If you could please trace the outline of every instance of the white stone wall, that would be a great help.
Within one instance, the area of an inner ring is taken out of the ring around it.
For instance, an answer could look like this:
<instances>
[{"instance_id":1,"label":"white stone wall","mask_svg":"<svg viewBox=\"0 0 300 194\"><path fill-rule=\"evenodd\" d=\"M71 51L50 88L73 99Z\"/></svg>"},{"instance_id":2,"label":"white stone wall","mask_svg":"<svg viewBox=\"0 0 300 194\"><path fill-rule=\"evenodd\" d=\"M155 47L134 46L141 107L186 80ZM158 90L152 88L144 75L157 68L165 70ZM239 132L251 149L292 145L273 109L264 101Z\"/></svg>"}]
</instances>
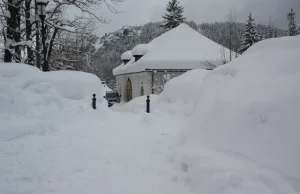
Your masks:
<instances>
[{"instance_id":1,"label":"white stone wall","mask_svg":"<svg viewBox=\"0 0 300 194\"><path fill-rule=\"evenodd\" d=\"M117 91L118 91L121 96L122 94L121 101L123 102L127 102L127 90L126 92L127 84L127 80L129 79L131 80L132 88L132 98L135 98L141 96L141 87L145 88L144 89L144 95L152 94L152 72L140 72L142 73L137 73L121 75L116 76L116 83ZM176 77L184 73L182 72L166 73L158 72L154 74L154 85L158 84L157 80L160 80L160 77L164 77L164 75L168 74L172 74L172 77ZM153 94L158 94L161 93L156 90L153 90Z\"/></svg>"},{"instance_id":2,"label":"white stone wall","mask_svg":"<svg viewBox=\"0 0 300 194\"><path fill-rule=\"evenodd\" d=\"M123 102L127 102L127 96L126 92L127 84L127 80L129 79L131 80L132 88L132 98L135 98L141 96L141 87L145 88L144 89L144 95L152 94L151 82L152 78L152 72L144 72L140 73L128 74L116 76L116 86L118 91L121 96L122 94L121 101Z\"/></svg>"}]
</instances>

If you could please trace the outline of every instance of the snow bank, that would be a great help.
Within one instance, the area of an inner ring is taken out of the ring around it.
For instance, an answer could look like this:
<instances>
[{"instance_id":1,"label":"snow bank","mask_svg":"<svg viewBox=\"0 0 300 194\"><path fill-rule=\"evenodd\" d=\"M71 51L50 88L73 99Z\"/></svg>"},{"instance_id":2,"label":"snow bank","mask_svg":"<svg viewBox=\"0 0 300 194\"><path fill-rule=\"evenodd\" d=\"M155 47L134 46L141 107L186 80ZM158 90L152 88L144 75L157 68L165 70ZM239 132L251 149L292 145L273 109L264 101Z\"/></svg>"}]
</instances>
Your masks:
<instances>
[{"instance_id":1,"label":"snow bank","mask_svg":"<svg viewBox=\"0 0 300 194\"><path fill-rule=\"evenodd\" d=\"M103 98L103 87L99 78L91 74L71 71L67 71L43 72L36 68L28 65L9 63L0 63L0 124L1 122L0 130L2 135L1 139L9 139L21 135L27 134L49 128L60 120L64 120L71 119L74 114L83 112L91 109L92 97L94 93L98 96L97 105L100 107L106 107ZM49 120L49 123L44 123Z\"/></svg>"},{"instance_id":2,"label":"snow bank","mask_svg":"<svg viewBox=\"0 0 300 194\"><path fill-rule=\"evenodd\" d=\"M178 77L176 77L167 82L164 88L164 91L160 94L158 99L158 103L164 104L168 104L178 108L178 111L182 112L182 111L187 115L191 115L193 112L196 106L199 97L197 88L201 88L204 78L205 80L205 77L209 71L201 69L196 69L198 70L192 70L185 73Z\"/></svg>"},{"instance_id":3,"label":"snow bank","mask_svg":"<svg viewBox=\"0 0 300 194\"><path fill-rule=\"evenodd\" d=\"M147 96L145 95L146 96L141 96L133 99L130 101L126 103L114 104L112 108L113 110L121 112L146 112L146 104ZM154 95L149 95L150 97L150 103L151 107L149 108L153 109L154 108L158 98L158 95L152 94Z\"/></svg>"},{"instance_id":4,"label":"snow bank","mask_svg":"<svg viewBox=\"0 0 300 194\"><path fill-rule=\"evenodd\" d=\"M241 188L240 192L255 193L296 193L294 189L298 189L299 194L300 188L295 187L300 184L300 156L299 152L300 144L300 89L298 85L300 81L300 36L265 40L256 44L236 60L227 65L222 66L206 74L203 80L203 72L199 71L188 72L195 78L199 75L200 84L196 79L193 85L190 81L191 77L184 75L178 81L186 82L186 90L189 95L176 96L174 91L178 84L176 80L167 84L166 90L161 98L167 100L174 101L178 99L191 100L191 95L197 96L196 110L185 127L181 137L182 146L179 155L188 178L193 187L199 190L199 186L205 182L212 193L231 193L233 186ZM216 154L202 152L203 147L216 150ZM237 166L236 160L245 160L245 165ZM217 184L216 180L225 186L213 187ZM198 92L191 92L194 88ZM233 156L228 159L228 155ZM273 174L268 173L271 170ZM292 189L290 184L294 185ZM210 168L206 168L209 164Z\"/></svg>"}]
</instances>

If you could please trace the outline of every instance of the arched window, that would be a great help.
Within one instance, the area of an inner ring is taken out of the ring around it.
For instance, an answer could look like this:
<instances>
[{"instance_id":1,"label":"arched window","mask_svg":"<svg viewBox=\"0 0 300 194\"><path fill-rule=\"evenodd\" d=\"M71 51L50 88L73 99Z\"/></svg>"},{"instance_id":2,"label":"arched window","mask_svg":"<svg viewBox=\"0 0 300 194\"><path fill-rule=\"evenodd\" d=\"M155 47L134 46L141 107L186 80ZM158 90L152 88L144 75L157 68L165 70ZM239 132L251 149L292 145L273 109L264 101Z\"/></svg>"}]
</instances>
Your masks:
<instances>
[{"instance_id":1,"label":"arched window","mask_svg":"<svg viewBox=\"0 0 300 194\"><path fill-rule=\"evenodd\" d=\"M132 100L132 84L130 79L127 80L127 85L126 89L127 95L126 94L127 98L127 102L128 101Z\"/></svg>"},{"instance_id":2,"label":"arched window","mask_svg":"<svg viewBox=\"0 0 300 194\"><path fill-rule=\"evenodd\" d=\"M141 88L140 95L143 96L144 96L144 90L143 85Z\"/></svg>"}]
</instances>

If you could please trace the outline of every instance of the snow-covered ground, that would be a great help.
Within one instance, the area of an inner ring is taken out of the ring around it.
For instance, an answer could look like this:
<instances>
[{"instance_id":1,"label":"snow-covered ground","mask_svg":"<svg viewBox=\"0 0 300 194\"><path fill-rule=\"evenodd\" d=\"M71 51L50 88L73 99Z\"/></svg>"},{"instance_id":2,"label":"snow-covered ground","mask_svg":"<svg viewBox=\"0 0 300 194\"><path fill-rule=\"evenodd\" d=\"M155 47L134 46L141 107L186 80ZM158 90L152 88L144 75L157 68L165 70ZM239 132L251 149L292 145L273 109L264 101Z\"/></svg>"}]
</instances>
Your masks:
<instances>
[{"instance_id":1,"label":"snow-covered ground","mask_svg":"<svg viewBox=\"0 0 300 194\"><path fill-rule=\"evenodd\" d=\"M0 194L30 194L37 193L79 194L86 193L131 194L152 193L193 194L197 193L210 194L251 194L255 193L268 194L300 194L300 140L300 90L297 85L300 81L300 36L284 38L265 40L253 46L243 55L232 63L211 71L199 70L191 71L170 81L161 95L151 95L151 114L145 113L146 96L137 98L126 104L115 104L110 110L102 96L105 90L99 79L91 74L65 71L43 73L36 68L19 64L0 64ZM97 94L97 110L91 109L91 101L93 93Z\"/></svg>"},{"instance_id":2,"label":"snow-covered ground","mask_svg":"<svg viewBox=\"0 0 300 194\"><path fill-rule=\"evenodd\" d=\"M111 87L110 89L106 84L103 84L104 92L105 93L108 91L112 91Z\"/></svg>"},{"instance_id":3,"label":"snow-covered ground","mask_svg":"<svg viewBox=\"0 0 300 194\"><path fill-rule=\"evenodd\" d=\"M72 193L129 193L188 193L188 188L176 182L177 177L181 170L172 165L172 158L171 145L180 128L183 124L183 120L174 123L172 116L162 112L154 114L146 114L144 110L137 113L128 111L118 112L110 110L101 96L105 90L100 81L96 76L84 73L63 71L44 73L33 67L20 64L0 64L0 189L0 193L6 194L59 193L63 194ZM91 108L92 96L93 92L100 96L97 102L97 111Z\"/></svg>"},{"instance_id":4,"label":"snow-covered ground","mask_svg":"<svg viewBox=\"0 0 300 194\"><path fill-rule=\"evenodd\" d=\"M188 104L193 104L195 107L182 132L179 136L179 145L177 153L178 165L183 165L191 187L197 192L222 193L300 193L300 155L299 151L300 145L300 89L297 85L300 81L300 45L300 36L265 40L251 47L244 55L227 65L218 68L210 72L190 72L167 83L166 89L161 96L167 96L176 106L178 100L185 99ZM188 80L197 80L194 84ZM176 93L176 91L185 91L182 93Z\"/></svg>"}]
</instances>

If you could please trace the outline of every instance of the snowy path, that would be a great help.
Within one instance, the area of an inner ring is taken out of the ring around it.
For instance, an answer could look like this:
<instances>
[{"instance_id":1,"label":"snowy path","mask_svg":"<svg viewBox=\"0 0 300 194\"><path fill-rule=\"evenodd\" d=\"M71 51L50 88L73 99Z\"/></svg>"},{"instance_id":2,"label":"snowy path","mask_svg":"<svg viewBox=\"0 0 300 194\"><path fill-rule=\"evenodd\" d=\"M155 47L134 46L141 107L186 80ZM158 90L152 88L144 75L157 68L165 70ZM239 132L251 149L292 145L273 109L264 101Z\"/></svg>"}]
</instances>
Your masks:
<instances>
[{"instance_id":1,"label":"snowy path","mask_svg":"<svg viewBox=\"0 0 300 194\"><path fill-rule=\"evenodd\" d=\"M183 123L179 118L176 123L173 118L165 114L153 115L119 112L110 112L105 116L85 117L81 115L74 116L69 123L50 128L41 133L34 133L6 142L1 142L0 169L0 193L11 194L53 193L66 194L98 193L113 194L170 193L190 193L182 183L178 181L178 174L182 173L173 163L169 145L174 143L174 137Z\"/></svg>"}]
</instances>

